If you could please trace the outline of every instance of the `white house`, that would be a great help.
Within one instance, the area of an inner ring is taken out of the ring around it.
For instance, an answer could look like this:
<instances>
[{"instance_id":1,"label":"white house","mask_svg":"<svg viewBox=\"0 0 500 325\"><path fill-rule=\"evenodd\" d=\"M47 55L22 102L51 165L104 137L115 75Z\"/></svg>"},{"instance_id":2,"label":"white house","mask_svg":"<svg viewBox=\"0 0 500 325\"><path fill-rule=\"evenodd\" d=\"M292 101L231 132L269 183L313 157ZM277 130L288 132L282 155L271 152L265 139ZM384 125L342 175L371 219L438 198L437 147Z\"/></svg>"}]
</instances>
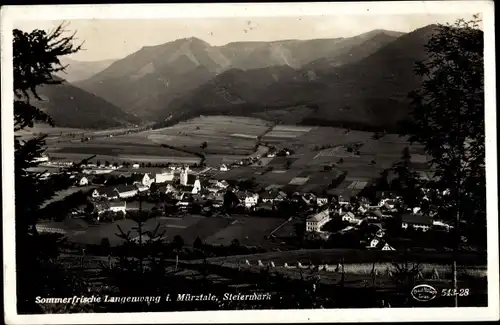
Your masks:
<instances>
[{"instance_id":1,"label":"white house","mask_svg":"<svg viewBox=\"0 0 500 325\"><path fill-rule=\"evenodd\" d=\"M307 193L303 195L302 194L302 199L307 205L311 205L315 203L316 203L316 196L312 193Z\"/></svg>"},{"instance_id":2,"label":"white house","mask_svg":"<svg viewBox=\"0 0 500 325\"><path fill-rule=\"evenodd\" d=\"M84 176L81 178L80 179L78 183L79 186L85 186L89 184L88 178Z\"/></svg>"},{"instance_id":3,"label":"white house","mask_svg":"<svg viewBox=\"0 0 500 325\"><path fill-rule=\"evenodd\" d=\"M395 208L397 201L396 199L392 199L386 198L388 199L383 199L379 202L378 206L380 207L384 207L387 209L391 210Z\"/></svg>"},{"instance_id":4,"label":"white house","mask_svg":"<svg viewBox=\"0 0 500 325\"><path fill-rule=\"evenodd\" d=\"M146 173L137 173L139 174L134 174L132 175L132 179L135 183L139 183L149 188L154 181L154 179L150 174Z\"/></svg>"},{"instance_id":5,"label":"white house","mask_svg":"<svg viewBox=\"0 0 500 325\"><path fill-rule=\"evenodd\" d=\"M220 171L228 171L229 170L227 166L228 165L222 164L220 167Z\"/></svg>"},{"instance_id":6,"label":"white house","mask_svg":"<svg viewBox=\"0 0 500 325\"><path fill-rule=\"evenodd\" d=\"M259 197L260 196L256 193L247 193L244 200L244 204L246 208L249 208L254 206L257 205Z\"/></svg>"},{"instance_id":7,"label":"white house","mask_svg":"<svg viewBox=\"0 0 500 325\"><path fill-rule=\"evenodd\" d=\"M201 183L199 179L197 178L194 182L192 191L190 192L193 194L198 194L201 190Z\"/></svg>"},{"instance_id":8,"label":"white house","mask_svg":"<svg viewBox=\"0 0 500 325\"><path fill-rule=\"evenodd\" d=\"M132 168L137 169L141 166L138 164L134 164L133 163Z\"/></svg>"},{"instance_id":9,"label":"white house","mask_svg":"<svg viewBox=\"0 0 500 325\"><path fill-rule=\"evenodd\" d=\"M214 185L217 187L222 189L226 189L229 185L229 183L227 181L223 180L221 181L216 181L218 182Z\"/></svg>"},{"instance_id":10,"label":"white house","mask_svg":"<svg viewBox=\"0 0 500 325\"><path fill-rule=\"evenodd\" d=\"M330 219L330 213L329 209L326 209L326 210L311 216L306 220L306 231L309 232L319 232L321 231L321 227L325 225Z\"/></svg>"},{"instance_id":11,"label":"white house","mask_svg":"<svg viewBox=\"0 0 500 325\"><path fill-rule=\"evenodd\" d=\"M369 246L369 248L376 248L380 241L378 238L375 238L371 240Z\"/></svg>"},{"instance_id":12,"label":"white house","mask_svg":"<svg viewBox=\"0 0 500 325\"><path fill-rule=\"evenodd\" d=\"M118 193L118 197L121 198L127 198L132 197L138 194L138 190L135 186L121 185L119 186L117 186L116 190Z\"/></svg>"},{"instance_id":13,"label":"white house","mask_svg":"<svg viewBox=\"0 0 500 325\"><path fill-rule=\"evenodd\" d=\"M126 202L124 201L111 201L113 202L109 202L109 206L108 210L112 212L121 212L125 213L126 211Z\"/></svg>"},{"instance_id":14,"label":"white house","mask_svg":"<svg viewBox=\"0 0 500 325\"><path fill-rule=\"evenodd\" d=\"M385 243L385 244L382 248L383 251L394 251L395 249L387 243Z\"/></svg>"},{"instance_id":15,"label":"white house","mask_svg":"<svg viewBox=\"0 0 500 325\"><path fill-rule=\"evenodd\" d=\"M187 168L182 168L180 172L180 184L184 186L188 185L188 179L189 171L190 171L189 167L185 167Z\"/></svg>"},{"instance_id":16,"label":"white house","mask_svg":"<svg viewBox=\"0 0 500 325\"><path fill-rule=\"evenodd\" d=\"M174 172L171 170L164 170L159 173L156 173L154 179L155 182L158 183L162 183L166 182L173 181L174 177Z\"/></svg>"},{"instance_id":17,"label":"white house","mask_svg":"<svg viewBox=\"0 0 500 325\"><path fill-rule=\"evenodd\" d=\"M362 218L358 216L351 212L346 212L342 217L342 221L344 221L348 222L352 224L360 224L362 220Z\"/></svg>"},{"instance_id":18,"label":"white house","mask_svg":"<svg viewBox=\"0 0 500 325\"><path fill-rule=\"evenodd\" d=\"M320 206L326 205L328 202L328 198L324 197L317 197L316 200L317 205Z\"/></svg>"}]
</instances>

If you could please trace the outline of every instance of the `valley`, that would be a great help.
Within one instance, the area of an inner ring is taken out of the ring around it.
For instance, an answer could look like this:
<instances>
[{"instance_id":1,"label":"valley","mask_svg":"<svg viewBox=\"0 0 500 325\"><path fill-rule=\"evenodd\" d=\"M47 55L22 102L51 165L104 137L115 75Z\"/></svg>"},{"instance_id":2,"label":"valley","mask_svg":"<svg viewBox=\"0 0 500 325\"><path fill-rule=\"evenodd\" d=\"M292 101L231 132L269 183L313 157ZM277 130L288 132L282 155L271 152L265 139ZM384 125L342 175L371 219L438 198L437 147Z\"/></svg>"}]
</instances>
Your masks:
<instances>
[{"instance_id":1,"label":"valley","mask_svg":"<svg viewBox=\"0 0 500 325\"><path fill-rule=\"evenodd\" d=\"M125 163L134 164L156 165L173 164L199 165L202 161L208 167L218 169L222 164L240 166L222 174L225 179L255 178L259 183L270 185L275 183L286 185L297 177L311 178L299 187L317 191L322 188L326 188L340 171L347 172L347 181L369 181L401 159L403 149L408 146L417 167L423 172L428 171L427 160L421 145L407 143L406 139L389 133L379 139L374 139L372 132L351 130L342 128L276 124L270 121L255 118L226 116L201 116L166 128L137 131L133 129L121 135L124 131L118 128L113 136L112 130L102 131L81 131L71 130L71 133L53 132L48 139L48 149L46 153L51 160L62 162L77 162L95 155L91 162L97 162L121 165ZM266 153L272 147L273 153L283 149L293 151L288 155L278 156ZM268 148L256 157L254 153L260 148ZM253 156L253 160L240 165L242 161ZM357 150L349 149L353 144L357 144ZM340 170L332 173L332 168Z\"/></svg>"}]
</instances>

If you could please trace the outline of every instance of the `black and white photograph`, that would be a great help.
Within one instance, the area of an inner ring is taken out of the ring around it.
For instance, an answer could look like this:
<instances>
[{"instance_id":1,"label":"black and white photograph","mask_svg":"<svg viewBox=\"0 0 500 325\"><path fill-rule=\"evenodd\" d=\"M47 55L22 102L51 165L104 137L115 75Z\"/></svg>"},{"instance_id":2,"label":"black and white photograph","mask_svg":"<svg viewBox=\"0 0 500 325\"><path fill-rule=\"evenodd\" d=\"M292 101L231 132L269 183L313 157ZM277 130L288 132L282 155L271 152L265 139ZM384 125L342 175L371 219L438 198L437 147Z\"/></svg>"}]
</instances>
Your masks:
<instances>
[{"instance_id":1,"label":"black and white photograph","mask_svg":"<svg viewBox=\"0 0 500 325\"><path fill-rule=\"evenodd\" d=\"M285 3L4 6L1 13L2 89L2 173L5 323L9 324L116 323L298 322L458 320L499 320L499 301L495 70L493 1L426 1L420 2Z\"/></svg>"}]
</instances>

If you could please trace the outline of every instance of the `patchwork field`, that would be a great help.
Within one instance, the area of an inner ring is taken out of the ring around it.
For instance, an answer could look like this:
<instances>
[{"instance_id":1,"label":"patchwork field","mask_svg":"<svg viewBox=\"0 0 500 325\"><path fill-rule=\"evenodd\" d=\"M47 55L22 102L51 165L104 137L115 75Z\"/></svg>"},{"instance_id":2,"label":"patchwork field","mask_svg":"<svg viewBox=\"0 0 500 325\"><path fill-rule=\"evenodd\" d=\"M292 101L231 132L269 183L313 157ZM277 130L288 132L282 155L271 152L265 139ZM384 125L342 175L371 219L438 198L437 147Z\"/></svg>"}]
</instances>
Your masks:
<instances>
[{"instance_id":1,"label":"patchwork field","mask_svg":"<svg viewBox=\"0 0 500 325\"><path fill-rule=\"evenodd\" d=\"M286 220L275 218L238 217L233 220L224 228L212 235L206 238L206 242L210 244L217 244L230 245L232 240L237 239L241 245L248 246L256 246L265 245L267 240L266 236L279 226L285 222Z\"/></svg>"},{"instance_id":2,"label":"patchwork field","mask_svg":"<svg viewBox=\"0 0 500 325\"><path fill-rule=\"evenodd\" d=\"M178 124L171 127L144 132L151 141L160 144L166 144L184 148L194 151L209 154L244 155L248 155L254 152L258 138L267 132L273 123L259 119L242 117L216 116L207 116L193 119ZM205 143L206 147L201 146Z\"/></svg>"},{"instance_id":3,"label":"patchwork field","mask_svg":"<svg viewBox=\"0 0 500 325\"><path fill-rule=\"evenodd\" d=\"M262 112L259 112L252 114L254 117L261 118L265 120L275 121L279 121L284 124L297 124L301 122L305 118L315 113L313 112L315 111L308 107L304 106L299 106L297 107L293 107L286 109L275 109Z\"/></svg>"},{"instance_id":4,"label":"patchwork field","mask_svg":"<svg viewBox=\"0 0 500 325\"><path fill-rule=\"evenodd\" d=\"M244 158L258 155L263 157L249 167L234 168L227 172L220 172L215 178L233 180L255 178L262 185L278 184L304 190L323 188L339 175L330 171L332 167L339 171L347 173L347 180L367 182L379 176L383 170L389 168L401 158L403 149L408 146L412 155L412 164L420 171L428 171L427 158L421 145L409 145L406 139L393 134L388 134L379 139L373 139L373 133L340 128L293 125L275 125L271 122L255 118L227 116L201 116L170 127L127 134L110 136L108 131L94 131L95 137L82 143L79 138L59 143L51 143L48 153L51 158L80 160L96 154L95 160L114 162L175 163L189 164L198 163L202 160L195 153L203 153L206 159L205 163L209 166L217 168L222 164L229 164ZM287 157L264 157L269 148L264 144L293 149L294 153ZM162 143L170 148L161 147ZM306 175L297 175L304 171Z\"/></svg>"}]
</instances>

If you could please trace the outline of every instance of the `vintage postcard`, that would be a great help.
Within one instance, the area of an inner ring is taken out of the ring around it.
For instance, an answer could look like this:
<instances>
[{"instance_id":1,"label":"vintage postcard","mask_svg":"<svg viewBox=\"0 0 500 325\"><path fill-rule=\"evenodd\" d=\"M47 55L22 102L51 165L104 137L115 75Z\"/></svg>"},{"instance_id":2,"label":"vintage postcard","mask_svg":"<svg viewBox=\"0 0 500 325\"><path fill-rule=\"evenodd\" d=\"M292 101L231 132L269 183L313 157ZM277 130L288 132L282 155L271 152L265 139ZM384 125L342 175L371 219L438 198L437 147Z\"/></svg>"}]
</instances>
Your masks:
<instances>
[{"instance_id":1,"label":"vintage postcard","mask_svg":"<svg viewBox=\"0 0 500 325\"><path fill-rule=\"evenodd\" d=\"M413 2L182 4L51 6L7 6L1 8L2 100L2 172L5 322L9 324L178 323L340 322L494 320L499 318L499 285L496 136L494 4L488 1L425 1Z\"/></svg>"}]
</instances>

